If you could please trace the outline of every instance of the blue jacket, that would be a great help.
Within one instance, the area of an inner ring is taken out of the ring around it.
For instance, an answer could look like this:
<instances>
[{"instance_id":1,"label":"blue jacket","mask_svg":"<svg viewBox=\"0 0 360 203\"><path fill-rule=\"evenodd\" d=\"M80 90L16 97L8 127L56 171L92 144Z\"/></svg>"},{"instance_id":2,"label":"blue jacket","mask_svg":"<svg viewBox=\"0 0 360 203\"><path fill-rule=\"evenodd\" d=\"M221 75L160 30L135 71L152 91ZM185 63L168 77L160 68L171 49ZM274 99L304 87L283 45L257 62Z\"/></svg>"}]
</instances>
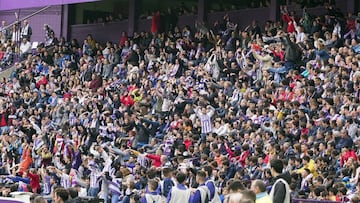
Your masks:
<instances>
[{"instance_id":1,"label":"blue jacket","mask_svg":"<svg viewBox=\"0 0 360 203\"><path fill-rule=\"evenodd\" d=\"M215 192L215 186L213 181L208 181L211 179L209 178L205 181L207 181L206 184L206 185L208 188L210 192L210 199L208 200L212 200L214 198Z\"/></svg>"},{"instance_id":2,"label":"blue jacket","mask_svg":"<svg viewBox=\"0 0 360 203\"><path fill-rule=\"evenodd\" d=\"M346 146L346 147L351 148L353 145L353 141L351 137L348 136L344 138L341 138L336 146L336 149L340 150L341 149Z\"/></svg>"},{"instance_id":3,"label":"blue jacket","mask_svg":"<svg viewBox=\"0 0 360 203\"><path fill-rule=\"evenodd\" d=\"M8 176L6 177L14 182L21 182L19 181L26 183L26 184L30 184L30 179L28 178L24 178L17 176Z\"/></svg>"},{"instance_id":4,"label":"blue jacket","mask_svg":"<svg viewBox=\"0 0 360 203\"><path fill-rule=\"evenodd\" d=\"M194 194L190 199L190 203L199 203L203 202L201 200L201 194L199 190L197 189ZM200 186L199 184L199 187L202 186L206 185L205 184L201 184Z\"/></svg>"},{"instance_id":5,"label":"blue jacket","mask_svg":"<svg viewBox=\"0 0 360 203\"><path fill-rule=\"evenodd\" d=\"M171 178L164 178L163 183L161 188L160 186L160 189L161 193L159 193L163 196L168 197L169 192L170 192L172 187L175 186L175 185Z\"/></svg>"}]
</instances>

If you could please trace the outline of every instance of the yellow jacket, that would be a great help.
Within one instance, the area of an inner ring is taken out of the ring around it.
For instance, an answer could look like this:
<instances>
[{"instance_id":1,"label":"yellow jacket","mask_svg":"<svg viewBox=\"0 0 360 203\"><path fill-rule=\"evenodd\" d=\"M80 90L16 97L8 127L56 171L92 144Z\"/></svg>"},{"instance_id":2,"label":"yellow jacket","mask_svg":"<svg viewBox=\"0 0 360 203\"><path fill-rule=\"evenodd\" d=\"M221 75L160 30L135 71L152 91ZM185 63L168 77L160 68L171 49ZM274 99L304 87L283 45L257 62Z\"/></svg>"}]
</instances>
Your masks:
<instances>
[{"instance_id":1,"label":"yellow jacket","mask_svg":"<svg viewBox=\"0 0 360 203\"><path fill-rule=\"evenodd\" d=\"M316 176L317 178L318 174L316 170L315 161L312 159L310 159L309 163L305 165L301 168L297 170L297 173L301 173L307 168L308 168L315 178Z\"/></svg>"},{"instance_id":2,"label":"yellow jacket","mask_svg":"<svg viewBox=\"0 0 360 203\"><path fill-rule=\"evenodd\" d=\"M132 95L135 102L140 102L142 99L143 95L141 93L138 97L137 94L138 91L139 93L139 89L135 89L134 91L133 89Z\"/></svg>"},{"instance_id":3,"label":"yellow jacket","mask_svg":"<svg viewBox=\"0 0 360 203\"><path fill-rule=\"evenodd\" d=\"M267 193L268 192L263 192L256 195L256 203L272 203L272 201Z\"/></svg>"}]
</instances>

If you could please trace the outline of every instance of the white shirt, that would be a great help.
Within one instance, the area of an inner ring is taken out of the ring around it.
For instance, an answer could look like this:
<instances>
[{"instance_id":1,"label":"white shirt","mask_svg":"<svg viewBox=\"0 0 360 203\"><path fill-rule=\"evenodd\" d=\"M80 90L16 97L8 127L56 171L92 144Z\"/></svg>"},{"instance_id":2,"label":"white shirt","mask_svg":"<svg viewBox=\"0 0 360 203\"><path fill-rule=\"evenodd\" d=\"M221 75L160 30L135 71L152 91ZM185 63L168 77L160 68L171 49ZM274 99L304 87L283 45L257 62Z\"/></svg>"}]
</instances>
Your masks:
<instances>
[{"instance_id":1,"label":"white shirt","mask_svg":"<svg viewBox=\"0 0 360 203\"><path fill-rule=\"evenodd\" d=\"M28 42L24 43L22 42L20 46L20 52L21 54L28 53L31 51L31 43L27 41Z\"/></svg>"},{"instance_id":2,"label":"white shirt","mask_svg":"<svg viewBox=\"0 0 360 203\"><path fill-rule=\"evenodd\" d=\"M18 42L20 41L20 33L17 31L13 32L12 33L12 41L15 42L15 41Z\"/></svg>"}]
</instances>

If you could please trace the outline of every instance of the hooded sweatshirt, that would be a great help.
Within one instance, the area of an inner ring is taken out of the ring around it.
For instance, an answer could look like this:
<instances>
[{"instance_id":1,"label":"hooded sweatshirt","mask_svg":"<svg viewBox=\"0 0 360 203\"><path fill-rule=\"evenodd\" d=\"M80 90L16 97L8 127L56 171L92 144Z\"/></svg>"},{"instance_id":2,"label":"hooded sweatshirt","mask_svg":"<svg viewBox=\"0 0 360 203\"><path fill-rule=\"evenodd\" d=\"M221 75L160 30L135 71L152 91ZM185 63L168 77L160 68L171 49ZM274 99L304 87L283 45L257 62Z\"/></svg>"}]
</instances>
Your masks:
<instances>
[{"instance_id":1,"label":"hooded sweatshirt","mask_svg":"<svg viewBox=\"0 0 360 203\"><path fill-rule=\"evenodd\" d=\"M289 172L286 172L274 178L275 182L272 189L271 188L270 197L274 203L290 203L290 198L291 200L290 193L290 188L289 186L291 182L291 176ZM287 184L284 183L286 182Z\"/></svg>"}]
</instances>

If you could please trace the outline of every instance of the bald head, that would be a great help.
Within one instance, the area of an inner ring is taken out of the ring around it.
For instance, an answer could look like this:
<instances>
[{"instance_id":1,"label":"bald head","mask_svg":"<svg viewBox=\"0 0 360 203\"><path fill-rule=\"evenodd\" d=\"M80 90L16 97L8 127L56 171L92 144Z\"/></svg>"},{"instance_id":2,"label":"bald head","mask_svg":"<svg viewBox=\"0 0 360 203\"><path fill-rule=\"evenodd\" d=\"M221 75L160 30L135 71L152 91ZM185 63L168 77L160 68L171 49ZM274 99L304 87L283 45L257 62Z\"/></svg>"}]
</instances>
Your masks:
<instances>
[{"instance_id":1,"label":"bald head","mask_svg":"<svg viewBox=\"0 0 360 203\"><path fill-rule=\"evenodd\" d=\"M255 203L256 199L256 195L253 191L249 190L243 190L243 191L231 194L230 194L228 203Z\"/></svg>"}]
</instances>

